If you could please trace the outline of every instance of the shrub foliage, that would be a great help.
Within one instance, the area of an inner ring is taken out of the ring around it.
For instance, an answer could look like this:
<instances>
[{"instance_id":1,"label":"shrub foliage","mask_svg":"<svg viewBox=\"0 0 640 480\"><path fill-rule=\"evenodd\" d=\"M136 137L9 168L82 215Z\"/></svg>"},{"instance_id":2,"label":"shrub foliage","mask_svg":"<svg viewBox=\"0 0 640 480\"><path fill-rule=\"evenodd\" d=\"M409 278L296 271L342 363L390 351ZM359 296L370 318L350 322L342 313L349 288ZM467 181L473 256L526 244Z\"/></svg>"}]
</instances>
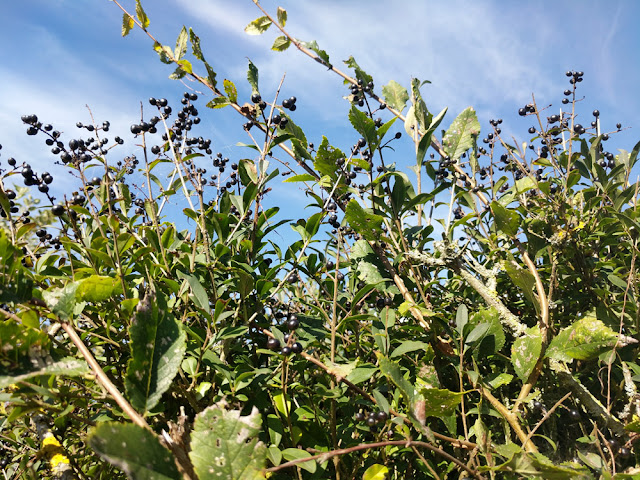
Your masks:
<instances>
[{"instance_id":1,"label":"shrub foliage","mask_svg":"<svg viewBox=\"0 0 640 480\"><path fill-rule=\"evenodd\" d=\"M245 29L256 36L271 28L281 31L272 50L297 49L344 80L354 145L334 145L324 136L313 143L295 121L296 98L283 98L280 86L259 87L257 66L249 62L247 80L253 95L244 100L231 80L219 81L192 29L182 28L175 47L164 45L151 34L149 20L138 0L134 12L123 11L122 35L143 28L163 63L174 65L173 79L187 78L213 98L206 107L232 109L245 119L246 144L235 161L213 152L210 141L191 132L199 130L198 93L187 92L174 112L166 99L151 98L141 121L130 128L141 149L119 161L112 160L123 139L108 140L109 122L79 125L80 136L68 139L33 114L23 116L28 134L42 137L75 179L77 189L60 200L51 196L52 175L7 157L0 171L0 397L0 437L5 478L186 479L323 478L403 479L414 478L637 478L635 442L640 432L638 342L638 184L631 178L640 148L610 154L597 112L590 128L576 123L576 89L583 72L566 72L571 85L562 101L566 112L553 115L533 101L518 111L535 122L524 145L503 137L500 119L493 119L484 135L474 109L466 108L444 129L445 112L430 112L415 78L406 89L394 80L380 88L352 56L342 71L316 43L298 40L285 30L287 11L265 12ZM285 219L264 200L280 178L307 193L309 218ZM397 168L392 147L403 140L415 143L416 162L406 173Z\"/></svg>"}]
</instances>

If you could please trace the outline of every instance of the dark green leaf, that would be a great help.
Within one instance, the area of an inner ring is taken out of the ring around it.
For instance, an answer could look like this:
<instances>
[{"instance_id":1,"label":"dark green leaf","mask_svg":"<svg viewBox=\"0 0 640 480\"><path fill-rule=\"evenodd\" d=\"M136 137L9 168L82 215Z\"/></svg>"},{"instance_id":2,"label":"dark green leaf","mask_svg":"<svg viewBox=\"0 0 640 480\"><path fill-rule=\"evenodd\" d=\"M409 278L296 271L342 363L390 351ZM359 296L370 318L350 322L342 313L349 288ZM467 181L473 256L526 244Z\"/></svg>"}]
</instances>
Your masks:
<instances>
[{"instance_id":1,"label":"dark green leaf","mask_svg":"<svg viewBox=\"0 0 640 480\"><path fill-rule=\"evenodd\" d=\"M362 135L367 142L370 149L375 149L378 142L374 120L354 106L353 105L349 113L349 119L355 130Z\"/></svg>"},{"instance_id":2,"label":"dark green leaf","mask_svg":"<svg viewBox=\"0 0 640 480\"><path fill-rule=\"evenodd\" d=\"M247 79L252 88L252 93L259 93L259 87L258 83L259 75L258 68L249 60L247 75Z\"/></svg>"},{"instance_id":3,"label":"dark green leaf","mask_svg":"<svg viewBox=\"0 0 640 480\"><path fill-rule=\"evenodd\" d=\"M178 472L170 451L163 446L155 435L148 430L133 424L102 423L91 431L88 442L92 449L100 456L126 473L129 478L137 480L179 480L183 478Z\"/></svg>"},{"instance_id":4,"label":"dark green leaf","mask_svg":"<svg viewBox=\"0 0 640 480\"><path fill-rule=\"evenodd\" d=\"M177 321L167 305L164 295L160 292L156 292L154 286L150 285L147 292L136 308L136 313L129 328L131 356L127 366L125 381L126 390L132 405L140 411L146 412L152 409L159 401L163 393L169 389L174 377L177 373L182 362L186 347L186 336L181 323Z\"/></svg>"},{"instance_id":5,"label":"dark green leaf","mask_svg":"<svg viewBox=\"0 0 640 480\"><path fill-rule=\"evenodd\" d=\"M59 361L51 363L43 367L26 371L22 370L14 370L7 372L4 368L0 368L0 389L7 388L9 385L16 384L34 377L45 375L63 376L67 377L82 376L89 372L89 368L85 362L71 357L67 357ZM4 336L2 342L7 342L11 341L10 337ZM5 330L0 328L0 331Z\"/></svg>"},{"instance_id":6,"label":"dark green leaf","mask_svg":"<svg viewBox=\"0 0 640 480\"><path fill-rule=\"evenodd\" d=\"M315 52L318 56L316 60L326 66L330 68L331 65L328 54L324 50L320 49L316 41L314 40L309 42L300 42L301 45Z\"/></svg>"},{"instance_id":7,"label":"dark green leaf","mask_svg":"<svg viewBox=\"0 0 640 480\"><path fill-rule=\"evenodd\" d=\"M376 352L381 373L387 377L398 388L408 404L411 404L414 396L414 389L410 382L403 376L399 364L389 359L378 352Z\"/></svg>"},{"instance_id":8,"label":"dark green leaf","mask_svg":"<svg viewBox=\"0 0 640 480\"><path fill-rule=\"evenodd\" d=\"M521 220L521 218L516 211L508 209L498 202L494 201L491 204L491 210L493 213L496 223L498 229L507 235L511 237L517 236Z\"/></svg>"},{"instance_id":9,"label":"dark green leaf","mask_svg":"<svg viewBox=\"0 0 640 480\"><path fill-rule=\"evenodd\" d=\"M359 67L353 56L350 56L344 63L349 67L354 69L356 75L356 79L361 80L365 86L366 85L373 81L372 77Z\"/></svg>"}]
</instances>

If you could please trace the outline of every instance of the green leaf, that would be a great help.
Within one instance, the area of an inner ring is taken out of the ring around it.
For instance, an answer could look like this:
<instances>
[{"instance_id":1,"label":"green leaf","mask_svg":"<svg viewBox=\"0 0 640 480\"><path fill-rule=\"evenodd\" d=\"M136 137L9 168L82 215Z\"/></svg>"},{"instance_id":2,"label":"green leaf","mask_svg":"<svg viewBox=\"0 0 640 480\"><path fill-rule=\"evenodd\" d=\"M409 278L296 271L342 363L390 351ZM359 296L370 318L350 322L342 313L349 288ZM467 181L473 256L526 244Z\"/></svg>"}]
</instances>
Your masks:
<instances>
[{"instance_id":1,"label":"green leaf","mask_svg":"<svg viewBox=\"0 0 640 480\"><path fill-rule=\"evenodd\" d=\"M376 366L368 364L369 365L363 365L356 368L349 373L346 378L352 383L357 384L361 383L370 379L378 370Z\"/></svg>"},{"instance_id":2,"label":"green leaf","mask_svg":"<svg viewBox=\"0 0 640 480\"><path fill-rule=\"evenodd\" d=\"M191 433L191 451L189 455L199 480L227 479L232 480L248 480L264 478L260 471L265 465L267 449L263 443L258 441L262 423L260 414L255 406L249 415L241 416L240 410L228 410L226 402L222 401L207 408L196 416L193 429Z\"/></svg>"},{"instance_id":3,"label":"green leaf","mask_svg":"<svg viewBox=\"0 0 640 480\"><path fill-rule=\"evenodd\" d=\"M10 375L0 375L0 389L6 388L10 385L38 376L47 375L63 376L67 377L82 376L89 372L89 368L85 362L71 357L66 357L61 360L37 369L26 371L12 371ZM7 342L11 340L3 336L3 342ZM0 372L5 373L5 369L0 367Z\"/></svg>"},{"instance_id":4,"label":"green leaf","mask_svg":"<svg viewBox=\"0 0 640 480\"><path fill-rule=\"evenodd\" d=\"M520 225L521 218L516 211L506 208L500 203L494 200L491 204L491 210L493 213L496 223L497 228L508 236L513 237L517 236Z\"/></svg>"},{"instance_id":5,"label":"green leaf","mask_svg":"<svg viewBox=\"0 0 640 480\"><path fill-rule=\"evenodd\" d=\"M446 154L454 161L459 159L461 155L473 146L476 138L480 132L480 125L473 107L469 107L462 112L458 116L452 123L443 138L443 148Z\"/></svg>"},{"instance_id":6,"label":"green leaf","mask_svg":"<svg viewBox=\"0 0 640 480\"><path fill-rule=\"evenodd\" d=\"M373 464L366 470L361 480L385 480L389 471L388 467L380 464Z\"/></svg>"},{"instance_id":7,"label":"green leaf","mask_svg":"<svg viewBox=\"0 0 640 480\"><path fill-rule=\"evenodd\" d=\"M411 352L418 350L428 350L428 344L424 342L411 340L408 340L403 342L391 353L390 358L406 355L404 354Z\"/></svg>"},{"instance_id":8,"label":"green leaf","mask_svg":"<svg viewBox=\"0 0 640 480\"><path fill-rule=\"evenodd\" d=\"M228 98L231 103L237 103L237 90L233 82L227 79L224 79L223 82L224 89L226 94Z\"/></svg>"},{"instance_id":9,"label":"green leaf","mask_svg":"<svg viewBox=\"0 0 640 480\"><path fill-rule=\"evenodd\" d=\"M101 457L125 472L129 478L137 480L180 480L182 477L178 472L170 451L164 447L153 433L137 425L106 422L99 425L91 431L88 441L91 448Z\"/></svg>"},{"instance_id":10,"label":"green leaf","mask_svg":"<svg viewBox=\"0 0 640 480\"><path fill-rule=\"evenodd\" d=\"M573 359L580 360L591 360L595 359L602 353L614 347L618 340L618 334L595 317L588 316L577 321L570 326L561 330L559 334L551 341L546 352L546 357L568 362Z\"/></svg>"},{"instance_id":11,"label":"green leaf","mask_svg":"<svg viewBox=\"0 0 640 480\"><path fill-rule=\"evenodd\" d=\"M162 63L168 64L172 64L173 62L171 58L173 54L173 50L170 47L156 42L154 45L154 50L157 52Z\"/></svg>"},{"instance_id":12,"label":"green leaf","mask_svg":"<svg viewBox=\"0 0 640 480\"><path fill-rule=\"evenodd\" d=\"M209 303L209 299L206 291L196 276L186 274L181 271L177 271L177 277L187 280L193 295L193 300L197 307L208 312L210 309Z\"/></svg>"},{"instance_id":13,"label":"green leaf","mask_svg":"<svg viewBox=\"0 0 640 480\"><path fill-rule=\"evenodd\" d=\"M369 241L377 241L379 238L383 217L379 215L371 213L368 209L365 211L354 198L347 205L345 212L345 217L350 227L361 235L365 239Z\"/></svg>"},{"instance_id":14,"label":"green leaf","mask_svg":"<svg viewBox=\"0 0 640 480\"><path fill-rule=\"evenodd\" d=\"M252 88L252 93L259 93L259 88L258 83L259 75L258 68L249 60L248 64L247 79Z\"/></svg>"},{"instance_id":15,"label":"green leaf","mask_svg":"<svg viewBox=\"0 0 640 480\"><path fill-rule=\"evenodd\" d=\"M461 303L458 307L456 314L456 329L461 336L463 335L464 328L468 321L468 309L465 304Z\"/></svg>"},{"instance_id":16,"label":"green leaf","mask_svg":"<svg viewBox=\"0 0 640 480\"><path fill-rule=\"evenodd\" d=\"M370 150L374 150L377 146L378 141L375 124L374 120L354 106L352 106L349 115L349 119L355 130L364 137Z\"/></svg>"},{"instance_id":17,"label":"green leaf","mask_svg":"<svg viewBox=\"0 0 640 480\"><path fill-rule=\"evenodd\" d=\"M316 170L324 176L328 175L334 180L338 177L336 172L340 169L337 164L337 160L345 157L342 151L330 145L328 140L324 135L320 144L317 150L316 157L313 163Z\"/></svg>"},{"instance_id":18,"label":"green leaf","mask_svg":"<svg viewBox=\"0 0 640 480\"><path fill-rule=\"evenodd\" d=\"M93 302L102 302L110 298L117 293L121 293L122 290L120 282L116 279L108 276L93 275L80 281L76 291L76 298L78 301Z\"/></svg>"},{"instance_id":19,"label":"green leaf","mask_svg":"<svg viewBox=\"0 0 640 480\"><path fill-rule=\"evenodd\" d=\"M526 381L533 370L541 353L542 345L542 338L541 331L537 325L526 330L525 334L514 341L511 351L511 361L517 375L522 381Z\"/></svg>"},{"instance_id":20,"label":"green leaf","mask_svg":"<svg viewBox=\"0 0 640 480\"><path fill-rule=\"evenodd\" d=\"M133 28L135 24L134 20L128 13L124 13L123 15L122 24L122 37L124 37L128 35Z\"/></svg>"},{"instance_id":21,"label":"green leaf","mask_svg":"<svg viewBox=\"0 0 640 480\"><path fill-rule=\"evenodd\" d=\"M298 182L315 181L315 177L313 175L309 174L298 174L300 175L295 175L286 179L283 183L294 183Z\"/></svg>"},{"instance_id":22,"label":"green leaf","mask_svg":"<svg viewBox=\"0 0 640 480\"><path fill-rule=\"evenodd\" d=\"M195 58L203 62L205 61L203 53L201 47L199 38L191 28L189 28L189 34L190 40L192 47L192 52Z\"/></svg>"},{"instance_id":23,"label":"green leaf","mask_svg":"<svg viewBox=\"0 0 640 480\"><path fill-rule=\"evenodd\" d=\"M433 416L438 417L446 416L454 414L463 397L463 392L453 392L447 389L427 388L423 388L419 390L419 395L424 399L425 411L425 417Z\"/></svg>"},{"instance_id":24,"label":"green leaf","mask_svg":"<svg viewBox=\"0 0 640 480\"><path fill-rule=\"evenodd\" d=\"M277 9L277 19L279 24L283 27L286 25L287 17L287 11L283 8L279 6Z\"/></svg>"},{"instance_id":25,"label":"green leaf","mask_svg":"<svg viewBox=\"0 0 640 480\"><path fill-rule=\"evenodd\" d=\"M147 292L136 308L136 314L129 327L131 358L128 362L125 379L125 386L132 405L138 410L144 412L151 410L160 400L162 394L168 390L181 364L186 348L186 335L181 323L177 321L167 305L164 295L160 292L156 292L154 286L150 285Z\"/></svg>"},{"instance_id":26,"label":"green leaf","mask_svg":"<svg viewBox=\"0 0 640 480\"><path fill-rule=\"evenodd\" d=\"M349 67L354 69L357 79L362 81L365 86L374 80L373 78L363 70L360 68L353 56L351 56L343 62Z\"/></svg>"},{"instance_id":27,"label":"green leaf","mask_svg":"<svg viewBox=\"0 0 640 480\"><path fill-rule=\"evenodd\" d=\"M148 27L150 23L149 19L144 11L140 0L136 0L136 15L143 28L144 29L149 28Z\"/></svg>"},{"instance_id":28,"label":"green leaf","mask_svg":"<svg viewBox=\"0 0 640 480\"><path fill-rule=\"evenodd\" d=\"M285 36L278 36L274 41L274 42L271 48L272 50L280 52L287 50L290 47L291 43L289 39Z\"/></svg>"},{"instance_id":29,"label":"green leaf","mask_svg":"<svg viewBox=\"0 0 640 480\"><path fill-rule=\"evenodd\" d=\"M392 79L387 85L383 86L382 91L385 101L388 106L401 112L405 108L406 104L409 99L409 95L406 89Z\"/></svg>"},{"instance_id":30,"label":"green leaf","mask_svg":"<svg viewBox=\"0 0 640 480\"><path fill-rule=\"evenodd\" d=\"M503 329L498 312L494 308L488 309L481 309L473 315L469 323L476 326L467 337L465 343L468 344L475 344L473 351L474 357L478 358L483 355L493 354L501 350L506 342L506 338Z\"/></svg>"},{"instance_id":31,"label":"green leaf","mask_svg":"<svg viewBox=\"0 0 640 480\"><path fill-rule=\"evenodd\" d=\"M230 105L229 99L225 97L216 97L207 103L206 106L213 109L223 108L229 105Z\"/></svg>"},{"instance_id":32,"label":"green leaf","mask_svg":"<svg viewBox=\"0 0 640 480\"><path fill-rule=\"evenodd\" d=\"M492 389L496 389L501 386L509 384L513 380L513 375L505 373L493 373L486 376L484 380Z\"/></svg>"},{"instance_id":33,"label":"green leaf","mask_svg":"<svg viewBox=\"0 0 640 480\"><path fill-rule=\"evenodd\" d=\"M519 287L525 296L534 306L539 313L539 303L534 293L535 289L535 279L532 273L528 270L521 267L512 259L504 262L503 264L507 273L515 285Z\"/></svg>"},{"instance_id":34,"label":"green leaf","mask_svg":"<svg viewBox=\"0 0 640 480\"><path fill-rule=\"evenodd\" d=\"M244 30L247 34L252 35L259 35L265 32L270 27L272 23L267 16L263 16L256 19L247 25Z\"/></svg>"},{"instance_id":35,"label":"green leaf","mask_svg":"<svg viewBox=\"0 0 640 480\"><path fill-rule=\"evenodd\" d=\"M282 451L282 455L285 460L290 461L307 458L312 456L309 452L300 449L294 448L288 448ZM315 473L317 468L317 464L315 460L309 460L311 461L303 462L296 465L301 468L311 473Z\"/></svg>"},{"instance_id":36,"label":"green leaf","mask_svg":"<svg viewBox=\"0 0 640 480\"><path fill-rule=\"evenodd\" d=\"M431 146L433 133L434 133L444 118L446 114L448 109L445 107L437 116L433 118L429 126L429 127L423 135L419 142L417 151L416 156L417 164L421 169L423 164L427 149Z\"/></svg>"},{"instance_id":37,"label":"green leaf","mask_svg":"<svg viewBox=\"0 0 640 480\"><path fill-rule=\"evenodd\" d=\"M412 402L414 394L414 389L410 382L403 376L400 367L398 363L389 359L378 352L376 352L376 357L377 357L381 373L387 377L392 383L398 387L406 402L410 405Z\"/></svg>"},{"instance_id":38,"label":"green leaf","mask_svg":"<svg viewBox=\"0 0 640 480\"><path fill-rule=\"evenodd\" d=\"M42 294L43 298L50 310L62 320L67 321L73 317L74 310L76 303L76 291L79 285L79 282L72 282L61 288L55 288L43 291Z\"/></svg>"},{"instance_id":39,"label":"green leaf","mask_svg":"<svg viewBox=\"0 0 640 480\"><path fill-rule=\"evenodd\" d=\"M324 50L320 49L316 41L315 40L308 42L300 42L301 45L315 52L318 56L315 60L330 68L332 66L330 62L328 54Z\"/></svg>"},{"instance_id":40,"label":"green leaf","mask_svg":"<svg viewBox=\"0 0 640 480\"><path fill-rule=\"evenodd\" d=\"M187 49L187 45L189 38L189 34L185 26L183 26L179 35L176 42L175 52L174 55L177 60L180 60L186 53Z\"/></svg>"}]
</instances>

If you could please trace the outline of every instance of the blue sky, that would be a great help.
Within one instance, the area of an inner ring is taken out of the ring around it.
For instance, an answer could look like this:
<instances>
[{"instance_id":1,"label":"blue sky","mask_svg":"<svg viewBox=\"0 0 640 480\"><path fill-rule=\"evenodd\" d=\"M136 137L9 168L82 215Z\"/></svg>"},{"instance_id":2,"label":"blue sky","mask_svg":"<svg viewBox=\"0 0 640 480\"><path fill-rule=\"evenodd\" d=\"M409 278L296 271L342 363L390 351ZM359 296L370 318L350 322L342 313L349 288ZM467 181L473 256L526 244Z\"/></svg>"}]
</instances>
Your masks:
<instances>
[{"instance_id":1,"label":"blue sky","mask_svg":"<svg viewBox=\"0 0 640 480\"><path fill-rule=\"evenodd\" d=\"M351 54L376 81L377 91L392 78L407 87L412 76L433 82L423 87L423 95L432 113L449 106L449 113L443 124L446 128L456 114L471 104L475 109L485 132L490 118L504 118L502 131L526 142L531 120L517 117L517 109L530 101L533 91L540 105L555 104L549 112L557 113L567 81L565 70L580 70L586 73L578 91L587 98L577 108L581 124L589 125L593 108L599 108L604 130L615 130L616 122L631 128L614 135L606 147L631 149L638 139L639 118L640 42L640 3L634 0L529 2L381 0L357 1L324 0L320 2L283 0L279 3L264 0L261 5L273 14L279 4L289 11L288 30L301 40L316 40L338 67ZM12 156L32 164L37 170L60 171L53 164L55 159L41 137L27 137L19 116L32 112L62 132L66 141L78 135L75 122L90 123L88 104L97 122L111 121L112 135L121 134L127 143L113 154L124 156L137 148L127 129L140 118L140 102L151 96L168 98L176 109L185 85L167 78L173 69L160 63L148 39L139 30L124 38L120 37L121 11L109 0L82 2L71 0L31 0L27 2L5 2L0 20L0 40L3 47L0 65L0 161ZM173 45L182 25L191 26L201 38L204 53L218 74L219 81L227 77L236 83L241 97L248 101L250 90L245 81L248 57L259 67L262 95L269 99L286 71L283 95L296 95L299 107L293 117L317 145L325 133L332 143L346 151L358 137L345 119L350 105L341 97L348 94L340 79L293 49L281 54L270 50L276 31L257 37L245 35L243 28L261 13L251 0L146 0L142 2L151 20L150 31L166 44ZM233 111L208 111L200 101L202 121L198 134L212 139L213 149L233 159L251 157L251 153L235 144L247 140L238 117ZM287 206L304 204L304 195L288 183L275 189L273 201ZM411 164L412 145L404 138L395 159L400 165ZM59 178L54 184L59 197L73 186ZM122 0L123 5L133 12L134 0ZM187 87L201 89L187 81Z\"/></svg>"}]
</instances>

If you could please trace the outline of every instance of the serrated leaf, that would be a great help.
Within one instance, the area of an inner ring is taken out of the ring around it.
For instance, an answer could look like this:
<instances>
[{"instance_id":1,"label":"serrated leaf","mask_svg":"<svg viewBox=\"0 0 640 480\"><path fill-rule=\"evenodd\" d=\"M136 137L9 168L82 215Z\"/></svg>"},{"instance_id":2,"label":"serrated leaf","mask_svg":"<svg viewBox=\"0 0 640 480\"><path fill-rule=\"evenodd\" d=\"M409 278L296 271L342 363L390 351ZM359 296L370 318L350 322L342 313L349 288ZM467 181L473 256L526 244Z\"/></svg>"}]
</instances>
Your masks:
<instances>
[{"instance_id":1,"label":"serrated leaf","mask_svg":"<svg viewBox=\"0 0 640 480\"><path fill-rule=\"evenodd\" d=\"M106 422L95 427L90 434L88 441L92 449L101 457L125 472L130 479L141 480L178 480L182 478L177 469L170 451L164 447L153 433L137 425Z\"/></svg>"},{"instance_id":2,"label":"serrated leaf","mask_svg":"<svg viewBox=\"0 0 640 480\"><path fill-rule=\"evenodd\" d=\"M570 326L562 330L550 343L546 353L546 357L568 362L573 359L580 360L592 360L598 357L602 353L614 347L618 340L618 334L600 320L592 316L588 316L577 321Z\"/></svg>"},{"instance_id":3,"label":"serrated leaf","mask_svg":"<svg viewBox=\"0 0 640 480\"><path fill-rule=\"evenodd\" d=\"M363 475L362 480L385 480L389 471L388 467L380 464L373 464L368 468Z\"/></svg>"},{"instance_id":4,"label":"serrated leaf","mask_svg":"<svg viewBox=\"0 0 640 480\"><path fill-rule=\"evenodd\" d=\"M369 148L372 152L377 146L377 134L374 120L354 106L352 106L349 113L349 119L355 130L363 136L366 141Z\"/></svg>"},{"instance_id":5,"label":"serrated leaf","mask_svg":"<svg viewBox=\"0 0 640 480\"><path fill-rule=\"evenodd\" d=\"M4 374L0 376L0 389L6 388L10 385L35 377L45 375L52 375L70 377L85 375L90 370L85 362L71 357L67 357L38 369L26 371L11 371L9 376L3 373L7 373L3 367L0 371ZM10 342L9 338L3 336L3 342Z\"/></svg>"},{"instance_id":6,"label":"serrated leaf","mask_svg":"<svg viewBox=\"0 0 640 480\"><path fill-rule=\"evenodd\" d=\"M277 9L277 16L278 22L283 28L286 24L287 18L287 11L283 8L279 6Z\"/></svg>"},{"instance_id":7,"label":"serrated leaf","mask_svg":"<svg viewBox=\"0 0 640 480\"><path fill-rule=\"evenodd\" d=\"M462 112L458 116L452 123L443 138L443 148L446 154L454 161L459 159L463 153L470 149L474 145L476 137L480 134L480 125L476 113L472 107L469 107Z\"/></svg>"},{"instance_id":8,"label":"serrated leaf","mask_svg":"<svg viewBox=\"0 0 640 480\"><path fill-rule=\"evenodd\" d=\"M314 40L309 42L300 42L302 46L306 47L316 53L319 56L316 60L328 67L332 67L329 59L329 55L324 50L320 49L316 41Z\"/></svg>"},{"instance_id":9,"label":"serrated leaf","mask_svg":"<svg viewBox=\"0 0 640 480\"><path fill-rule=\"evenodd\" d=\"M248 64L247 79L252 88L252 93L259 93L259 88L258 83L259 75L258 68L249 60Z\"/></svg>"},{"instance_id":10,"label":"serrated leaf","mask_svg":"<svg viewBox=\"0 0 640 480\"><path fill-rule=\"evenodd\" d=\"M227 79L224 79L223 82L224 89L226 94L228 98L231 103L237 103L237 90L233 82Z\"/></svg>"},{"instance_id":11,"label":"serrated leaf","mask_svg":"<svg viewBox=\"0 0 640 480\"><path fill-rule=\"evenodd\" d=\"M72 282L61 288L53 288L42 292L43 298L49 309L63 321L69 321L73 316L74 310L76 303L76 291L80 282Z\"/></svg>"},{"instance_id":12,"label":"serrated leaf","mask_svg":"<svg viewBox=\"0 0 640 480\"><path fill-rule=\"evenodd\" d=\"M138 410L144 412L151 410L159 401L163 393L169 389L173 380L179 369L186 349L186 336L182 324L174 316L168 308L163 293L155 291L152 284L144 297L139 303L136 309L136 313L129 327L131 358L127 365L125 380L125 387L131 403Z\"/></svg>"},{"instance_id":13,"label":"serrated leaf","mask_svg":"<svg viewBox=\"0 0 640 480\"><path fill-rule=\"evenodd\" d=\"M417 164L421 169L423 164L426 152L431 145L432 141L433 134L439 126L442 121L447 113L448 109L445 107L437 116L432 118L431 122L428 129L424 133L418 144L416 155Z\"/></svg>"},{"instance_id":14,"label":"serrated leaf","mask_svg":"<svg viewBox=\"0 0 640 480\"><path fill-rule=\"evenodd\" d=\"M128 13L124 13L123 15L122 24L122 37L124 37L128 35L133 28L135 24L134 20Z\"/></svg>"},{"instance_id":15,"label":"serrated leaf","mask_svg":"<svg viewBox=\"0 0 640 480\"><path fill-rule=\"evenodd\" d=\"M267 451L265 445L258 441L262 423L260 415L255 405L249 415L241 416L240 410L228 410L226 402L222 401L209 407L197 415L191 435L191 451L189 455L199 480L210 480L222 478L232 480L249 480L265 478L261 472L265 465Z\"/></svg>"},{"instance_id":16,"label":"serrated leaf","mask_svg":"<svg viewBox=\"0 0 640 480\"><path fill-rule=\"evenodd\" d=\"M527 329L524 335L517 338L512 345L511 354L511 361L517 375L522 381L526 381L533 370L541 353L542 345L542 336L538 325Z\"/></svg>"},{"instance_id":17,"label":"serrated leaf","mask_svg":"<svg viewBox=\"0 0 640 480\"><path fill-rule=\"evenodd\" d=\"M274 41L274 42L271 48L272 50L281 52L286 50L290 47L291 43L289 39L285 36L278 36Z\"/></svg>"},{"instance_id":18,"label":"serrated leaf","mask_svg":"<svg viewBox=\"0 0 640 480\"><path fill-rule=\"evenodd\" d=\"M162 63L168 64L172 64L173 62L171 58L173 54L173 50L170 47L156 42L153 48L157 52Z\"/></svg>"},{"instance_id":19,"label":"serrated leaf","mask_svg":"<svg viewBox=\"0 0 640 480\"><path fill-rule=\"evenodd\" d=\"M259 35L263 33L268 30L272 23L267 16L263 16L254 20L247 25L244 30L247 34L252 35Z\"/></svg>"},{"instance_id":20,"label":"serrated leaf","mask_svg":"<svg viewBox=\"0 0 640 480\"><path fill-rule=\"evenodd\" d=\"M122 291L121 285L119 281L113 277L96 275L93 275L80 281L76 291L76 298L78 301L93 302L102 302L112 297L113 295Z\"/></svg>"},{"instance_id":21,"label":"serrated leaf","mask_svg":"<svg viewBox=\"0 0 640 480\"><path fill-rule=\"evenodd\" d=\"M345 217L350 227L359 234L366 240L371 241L376 241L379 237L383 220L382 216L364 210L356 200L352 199L347 205L345 212Z\"/></svg>"},{"instance_id":22,"label":"serrated leaf","mask_svg":"<svg viewBox=\"0 0 640 480\"><path fill-rule=\"evenodd\" d=\"M353 56L351 56L343 62L349 67L354 69L356 76L357 80L362 80L363 84L366 85L373 81L372 76L368 74L363 70L359 66Z\"/></svg>"},{"instance_id":23,"label":"serrated leaf","mask_svg":"<svg viewBox=\"0 0 640 480\"><path fill-rule=\"evenodd\" d=\"M207 70L208 76L208 80L211 87L215 88L217 84L216 76L217 74L207 62L204 62Z\"/></svg>"},{"instance_id":24,"label":"serrated leaf","mask_svg":"<svg viewBox=\"0 0 640 480\"><path fill-rule=\"evenodd\" d=\"M337 164L338 159L345 157L342 151L330 145L328 140L324 135L320 144L317 150L316 157L314 160L314 168L324 176L329 176L333 179L337 179L337 172L339 168Z\"/></svg>"},{"instance_id":25,"label":"serrated leaf","mask_svg":"<svg viewBox=\"0 0 640 480\"><path fill-rule=\"evenodd\" d=\"M187 45L189 38L189 34L185 26L183 26L178 36L174 53L175 59L180 60L186 53L187 49Z\"/></svg>"},{"instance_id":26,"label":"serrated leaf","mask_svg":"<svg viewBox=\"0 0 640 480\"><path fill-rule=\"evenodd\" d=\"M150 22L143 8L140 0L136 0L136 15L138 19L141 24L143 29L145 29L149 26Z\"/></svg>"},{"instance_id":27,"label":"serrated leaf","mask_svg":"<svg viewBox=\"0 0 640 480\"><path fill-rule=\"evenodd\" d=\"M494 200L491 204L491 209L498 229L510 237L514 237L518 234L521 218L516 211L506 208L500 203Z\"/></svg>"},{"instance_id":28,"label":"serrated leaf","mask_svg":"<svg viewBox=\"0 0 640 480\"><path fill-rule=\"evenodd\" d=\"M200 39L195 33L192 28L189 28L189 34L190 40L192 47L192 52L195 58L203 62L205 61L203 53L201 47L200 43Z\"/></svg>"},{"instance_id":29,"label":"serrated leaf","mask_svg":"<svg viewBox=\"0 0 640 480\"><path fill-rule=\"evenodd\" d=\"M391 80L387 85L383 86L382 91L385 101L388 106L401 112L405 108L406 104L409 99L409 95L407 90L394 80Z\"/></svg>"}]
</instances>

